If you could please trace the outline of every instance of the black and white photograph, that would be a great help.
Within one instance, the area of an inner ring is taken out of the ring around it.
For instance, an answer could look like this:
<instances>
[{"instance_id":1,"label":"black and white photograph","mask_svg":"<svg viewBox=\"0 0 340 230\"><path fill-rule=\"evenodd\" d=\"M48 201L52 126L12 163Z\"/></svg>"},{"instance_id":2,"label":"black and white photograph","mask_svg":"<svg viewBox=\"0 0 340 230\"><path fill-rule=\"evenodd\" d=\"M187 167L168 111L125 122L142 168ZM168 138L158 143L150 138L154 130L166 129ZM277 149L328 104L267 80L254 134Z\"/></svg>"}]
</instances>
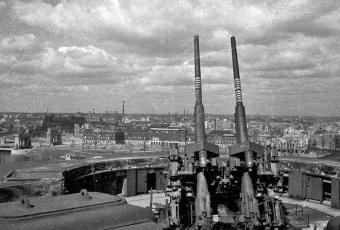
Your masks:
<instances>
[{"instance_id":1,"label":"black and white photograph","mask_svg":"<svg viewBox=\"0 0 340 230\"><path fill-rule=\"evenodd\" d=\"M0 229L9 230L291 230L340 230L340 0L262 0L0 0Z\"/></svg>"}]
</instances>

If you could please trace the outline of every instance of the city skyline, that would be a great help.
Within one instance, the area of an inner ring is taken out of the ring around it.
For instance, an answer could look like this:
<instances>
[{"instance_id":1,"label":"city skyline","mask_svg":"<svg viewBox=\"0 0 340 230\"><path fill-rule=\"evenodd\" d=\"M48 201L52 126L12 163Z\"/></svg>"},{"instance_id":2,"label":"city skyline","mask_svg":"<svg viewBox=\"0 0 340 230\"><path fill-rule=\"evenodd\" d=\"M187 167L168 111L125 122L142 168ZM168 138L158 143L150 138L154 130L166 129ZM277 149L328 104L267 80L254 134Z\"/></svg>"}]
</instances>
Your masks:
<instances>
[{"instance_id":1,"label":"city skyline","mask_svg":"<svg viewBox=\"0 0 340 230\"><path fill-rule=\"evenodd\" d=\"M49 111L54 112L86 112L94 108L98 111L114 110L121 111L121 102L125 100L126 113L165 113L177 111L179 115L185 109L192 113L194 97L193 35L198 34L200 38L203 96L203 102L207 114L232 114L235 106L230 45L230 36L235 35L237 40L240 69L245 106L248 114L273 115L309 115L338 116L340 109L338 87L340 83L339 75L340 41L340 2L298 1L273 2L233 1L220 2L198 1L115 1L0 1L0 111L35 112Z\"/></svg>"}]
</instances>

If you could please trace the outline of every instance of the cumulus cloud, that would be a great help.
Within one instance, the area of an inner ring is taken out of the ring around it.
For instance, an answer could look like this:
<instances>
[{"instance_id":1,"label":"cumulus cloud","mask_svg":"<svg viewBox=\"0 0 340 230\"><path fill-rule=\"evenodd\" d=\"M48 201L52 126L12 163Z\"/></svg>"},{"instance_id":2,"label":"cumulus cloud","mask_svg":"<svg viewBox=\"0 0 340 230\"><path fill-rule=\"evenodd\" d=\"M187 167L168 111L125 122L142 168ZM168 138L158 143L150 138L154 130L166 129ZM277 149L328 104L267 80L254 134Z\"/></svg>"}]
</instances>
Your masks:
<instances>
[{"instance_id":1,"label":"cumulus cloud","mask_svg":"<svg viewBox=\"0 0 340 230\"><path fill-rule=\"evenodd\" d=\"M77 85L88 84L92 85L97 84L104 84L109 82L114 83L124 79L120 76L117 76L117 58L109 54L104 50L91 45L82 47L72 46L68 47L66 46L60 47L56 50L51 47L45 47L38 52L33 54L29 54L27 57L22 59L20 55L11 53L0 56L0 70L10 72L11 74L30 75L41 74L54 79L59 79L61 84ZM121 69L127 67L121 66Z\"/></svg>"},{"instance_id":2,"label":"cumulus cloud","mask_svg":"<svg viewBox=\"0 0 340 230\"><path fill-rule=\"evenodd\" d=\"M37 37L33 34L25 34L23 35L15 35L4 37L0 42L0 50L22 50L27 49L32 45L36 38Z\"/></svg>"},{"instance_id":3,"label":"cumulus cloud","mask_svg":"<svg viewBox=\"0 0 340 230\"><path fill-rule=\"evenodd\" d=\"M83 97L84 93L95 92L95 98L105 98L110 94L110 90L103 90L114 86L123 95L130 98L139 110L148 108L155 112L166 112L180 107L176 100L187 104L183 107L189 107L193 88L193 35L200 34L201 62L205 101L209 102L207 108L219 113L232 112L233 104L233 93L230 43L230 36L235 35L237 39L240 69L245 97L249 102L247 110L251 113L267 113L265 106L269 96L276 99L281 103L274 103L271 109L278 112L297 113L294 106L287 106L288 110L283 112L279 104L303 103L301 98L293 100L288 96L300 89L301 94L307 94L321 107L321 100L314 99L313 95L321 94L325 97L336 91L339 84L340 67L338 67L340 48L340 3L336 1L321 2L316 0L308 1L299 0L258 2L254 1L196 1L186 0L174 1L144 0L136 2L115 0L93 1L88 0L62 1L23 1L17 0L7 6L11 8L4 22L4 32L0 32L0 82L2 73L9 72L22 78L29 74L36 85L48 80L54 83L55 94L76 90ZM228 96L225 106L215 100L225 100ZM17 34L20 29L25 34ZM166 101L166 105L161 105L162 101ZM324 84L326 78L329 84Z\"/></svg>"},{"instance_id":4,"label":"cumulus cloud","mask_svg":"<svg viewBox=\"0 0 340 230\"><path fill-rule=\"evenodd\" d=\"M73 71L82 71L91 68L96 69L100 69L110 67L116 67L117 63L117 58L109 54L104 50L90 45L85 47L78 47L74 46L70 47L59 47L58 51L64 58L64 66L66 70Z\"/></svg>"},{"instance_id":5,"label":"cumulus cloud","mask_svg":"<svg viewBox=\"0 0 340 230\"><path fill-rule=\"evenodd\" d=\"M0 2L0 10L6 7L7 4L5 2L1 1Z\"/></svg>"}]
</instances>

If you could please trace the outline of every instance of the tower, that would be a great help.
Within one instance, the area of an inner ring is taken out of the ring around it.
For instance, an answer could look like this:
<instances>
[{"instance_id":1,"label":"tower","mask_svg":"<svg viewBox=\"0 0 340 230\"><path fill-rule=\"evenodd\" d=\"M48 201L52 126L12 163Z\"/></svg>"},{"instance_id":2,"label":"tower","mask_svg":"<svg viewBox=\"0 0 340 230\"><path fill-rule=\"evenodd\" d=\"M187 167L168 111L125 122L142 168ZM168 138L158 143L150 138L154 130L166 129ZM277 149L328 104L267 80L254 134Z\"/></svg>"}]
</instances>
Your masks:
<instances>
[{"instance_id":1,"label":"tower","mask_svg":"<svg viewBox=\"0 0 340 230\"><path fill-rule=\"evenodd\" d=\"M124 118L125 114L125 102L123 99L122 106L122 115Z\"/></svg>"}]
</instances>

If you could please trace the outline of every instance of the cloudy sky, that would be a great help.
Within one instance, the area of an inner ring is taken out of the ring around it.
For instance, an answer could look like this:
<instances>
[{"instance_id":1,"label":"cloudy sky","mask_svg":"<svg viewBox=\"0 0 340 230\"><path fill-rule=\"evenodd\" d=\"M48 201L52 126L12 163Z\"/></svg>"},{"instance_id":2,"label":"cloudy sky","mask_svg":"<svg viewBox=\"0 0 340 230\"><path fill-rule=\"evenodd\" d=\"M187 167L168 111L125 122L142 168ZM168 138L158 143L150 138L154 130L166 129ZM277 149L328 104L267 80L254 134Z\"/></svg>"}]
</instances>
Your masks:
<instances>
[{"instance_id":1,"label":"cloudy sky","mask_svg":"<svg viewBox=\"0 0 340 230\"><path fill-rule=\"evenodd\" d=\"M126 112L159 113L193 111L194 95L193 36L198 33L200 40L203 93L203 101L207 113L232 114L234 109L234 97L230 45L230 35L236 35L242 84L247 114L328 115L340 115L340 1L308 1L300 0L272 1L234 1L158 0L119 1L111 0L43 0L28 1L12 0L0 1L0 111L22 111L33 112L46 111L85 112L93 108L98 112L121 110L121 101L126 100Z\"/></svg>"}]
</instances>

